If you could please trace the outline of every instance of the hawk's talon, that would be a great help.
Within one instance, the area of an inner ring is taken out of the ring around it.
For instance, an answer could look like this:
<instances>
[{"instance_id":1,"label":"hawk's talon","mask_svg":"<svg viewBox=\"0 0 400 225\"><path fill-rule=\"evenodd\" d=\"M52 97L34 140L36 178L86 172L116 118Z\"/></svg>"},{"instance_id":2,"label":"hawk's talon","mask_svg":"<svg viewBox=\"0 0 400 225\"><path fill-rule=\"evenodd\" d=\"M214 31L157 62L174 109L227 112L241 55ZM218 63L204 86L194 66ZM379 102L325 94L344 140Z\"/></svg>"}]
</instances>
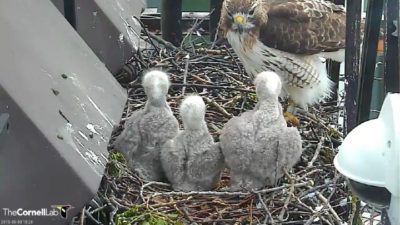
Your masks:
<instances>
[{"instance_id":1,"label":"hawk's talon","mask_svg":"<svg viewBox=\"0 0 400 225\"><path fill-rule=\"evenodd\" d=\"M290 122L292 125L297 127L300 126L300 122L299 118L294 115L290 112L287 111L283 113L284 117L286 121L286 122Z\"/></svg>"}]
</instances>

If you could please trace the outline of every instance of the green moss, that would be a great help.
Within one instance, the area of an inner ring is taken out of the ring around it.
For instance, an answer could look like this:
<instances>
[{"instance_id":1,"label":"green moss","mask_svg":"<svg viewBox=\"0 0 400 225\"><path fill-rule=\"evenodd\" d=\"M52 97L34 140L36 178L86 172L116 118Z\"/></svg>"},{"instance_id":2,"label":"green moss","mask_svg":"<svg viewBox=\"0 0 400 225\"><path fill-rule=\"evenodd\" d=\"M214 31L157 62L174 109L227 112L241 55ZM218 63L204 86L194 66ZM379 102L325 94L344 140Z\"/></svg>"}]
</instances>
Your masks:
<instances>
[{"instance_id":1,"label":"green moss","mask_svg":"<svg viewBox=\"0 0 400 225\"><path fill-rule=\"evenodd\" d=\"M126 161L122 153L118 151L112 151L109 156L109 161L106 167L106 174L107 174L114 177L118 177L122 176L127 169L126 166Z\"/></svg>"},{"instance_id":2,"label":"green moss","mask_svg":"<svg viewBox=\"0 0 400 225\"><path fill-rule=\"evenodd\" d=\"M362 218L361 220L360 207L360 200L358 196L349 190L348 193L351 198L351 215L350 219L349 224L358 225L363 225Z\"/></svg>"},{"instance_id":3,"label":"green moss","mask_svg":"<svg viewBox=\"0 0 400 225\"><path fill-rule=\"evenodd\" d=\"M133 224L146 225L183 225L184 223L180 221L177 214L166 214L147 209L144 206L136 205L135 206L126 211L115 216L116 225L129 225Z\"/></svg>"}]
</instances>

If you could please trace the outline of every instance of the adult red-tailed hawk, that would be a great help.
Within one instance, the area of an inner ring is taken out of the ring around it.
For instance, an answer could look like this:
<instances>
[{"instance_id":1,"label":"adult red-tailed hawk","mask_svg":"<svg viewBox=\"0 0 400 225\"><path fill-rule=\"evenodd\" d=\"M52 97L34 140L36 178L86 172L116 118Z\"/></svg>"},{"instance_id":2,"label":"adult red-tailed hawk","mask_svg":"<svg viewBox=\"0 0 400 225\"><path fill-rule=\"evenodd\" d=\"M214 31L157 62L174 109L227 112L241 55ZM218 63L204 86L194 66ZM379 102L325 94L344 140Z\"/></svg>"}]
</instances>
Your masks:
<instances>
[{"instance_id":1,"label":"adult red-tailed hawk","mask_svg":"<svg viewBox=\"0 0 400 225\"><path fill-rule=\"evenodd\" d=\"M329 79L325 67L319 57L329 58L338 61L344 61L345 33L345 22L346 14L343 7L323 0L225 0L223 6L220 22L220 27L223 33L242 62L248 74L252 76L264 71L273 71L277 73L283 82L283 93L287 94L298 105L305 108L309 105L320 101L329 96L332 83Z\"/></svg>"}]
</instances>

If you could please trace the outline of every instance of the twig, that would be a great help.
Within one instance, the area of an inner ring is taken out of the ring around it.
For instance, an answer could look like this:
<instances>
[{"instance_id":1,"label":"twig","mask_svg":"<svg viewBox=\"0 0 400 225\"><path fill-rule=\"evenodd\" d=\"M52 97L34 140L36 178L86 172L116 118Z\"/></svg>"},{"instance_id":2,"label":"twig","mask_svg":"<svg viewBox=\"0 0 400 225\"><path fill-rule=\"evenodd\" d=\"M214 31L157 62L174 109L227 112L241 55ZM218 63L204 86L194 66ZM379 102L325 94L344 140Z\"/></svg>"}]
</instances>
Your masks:
<instances>
[{"instance_id":1,"label":"twig","mask_svg":"<svg viewBox=\"0 0 400 225\"><path fill-rule=\"evenodd\" d=\"M318 191L316 191L316 194L318 198L322 201L332 214L335 220L335 223L339 225L341 225L341 220L339 216L338 216L336 212L332 207L326 198Z\"/></svg>"},{"instance_id":2,"label":"twig","mask_svg":"<svg viewBox=\"0 0 400 225\"><path fill-rule=\"evenodd\" d=\"M288 196L285 201L281 211L279 215L279 220L283 222L284 220L284 215L287 209L291 199L294 193L294 184L295 178L289 175L286 169L284 169L284 171L285 175L289 178L290 182L290 187L289 191Z\"/></svg>"},{"instance_id":3,"label":"twig","mask_svg":"<svg viewBox=\"0 0 400 225\"><path fill-rule=\"evenodd\" d=\"M308 162L307 168L311 167L317 159L317 157L318 157L322 147L322 145L325 141L325 139L326 138L322 137L319 142L316 149L313 157L309 163Z\"/></svg>"},{"instance_id":4,"label":"twig","mask_svg":"<svg viewBox=\"0 0 400 225\"><path fill-rule=\"evenodd\" d=\"M263 199L261 195L261 193L257 193L258 198L264 209L267 215L266 217L265 215L264 222L262 223L267 224L268 220L269 218L271 222L271 224L275 225L273 224L275 224L275 222L270 212Z\"/></svg>"},{"instance_id":5,"label":"twig","mask_svg":"<svg viewBox=\"0 0 400 225\"><path fill-rule=\"evenodd\" d=\"M156 185L169 186L171 185L165 183L153 181L152 181L148 183L143 185L142 187L141 185L140 194L141 198L144 203L146 202L145 199L144 194L144 190L147 186L148 187L152 185Z\"/></svg>"},{"instance_id":6,"label":"twig","mask_svg":"<svg viewBox=\"0 0 400 225\"><path fill-rule=\"evenodd\" d=\"M171 83L171 87L184 87L182 86L191 87L195 87L211 89L220 89L236 91L251 93L255 93L255 91L250 89L239 88L228 86L211 85L201 84L191 84L175 83ZM129 87L133 88L139 88L143 87L139 84L134 84Z\"/></svg>"},{"instance_id":7,"label":"twig","mask_svg":"<svg viewBox=\"0 0 400 225\"><path fill-rule=\"evenodd\" d=\"M210 48L210 49L214 49L215 48L218 37L218 32L220 28L220 23L218 23L215 34L213 40L212 44Z\"/></svg>"},{"instance_id":8,"label":"twig","mask_svg":"<svg viewBox=\"0 0 400 225\"><path fill-rule=\"evenodd\" d=\"M184 44L186 39L189 37L191 38L191 36L196 29L203 23L205 19L209 18L210 17L208 16L213 13L215 9L212 9L209 14L209 15L202 18L200 20L198 19L197 18L194 24L189 30L183 39L181 43L181 49L183 49L183 44ZM193 45L191 39L189 42L192 46L192 47L195 52L195 49Z\"/></svg>"},{"instance_id":9,"label":"twig","mask_svg":"<svg viewBox=\"0 0 400 225\"><path fill-rule=\"evenodd\" d=\"M184 58L185 58L185 69L183 77L183 84L186 85L182 87L182 96L186 95L185 94L186 87L187 83L187 76L188 72L189 62L190 57L188 53Z\"/></svg>"},{"instance_id":10,"label":"twig","mask_svg":"<svg viewBox=\"0 0 400 225\"><path fill-rule=\"evenodd\" d=\"M311 225L318 216L319 218L320 212L318 212L314 214L303 224L306 225Z\"/></svg>"},{"instance_id":11,"label":"twig","mask_svg":"<svg viewBox=\"0 0 400 225\"><path fill-rule=\"evenodd\" d=\"M260 193L260 194L273 192L291 187L292 186L286 184L281 186L272 188L263 189L258 191L248 192L238 192L218 191L200 191L180 192L175 191L167 192L153 192L152 197L165 195L168 196L186 196L197 195L228 196L243 196ZM293 187L304 187L310 185L310 181L306 182L305 182L294 184ZM157 183L159 182L155 182L153 183ZM149 184L152 182L148 183Z\"/></svg>"},{"instance_id":12,"label":"twig","mask_svg":"<svg viewBox=\"0 0 400 225\"><path fill-rule=\"evenodd\" d=\"M228 118L232 118L233 116L233 115L229 113L221 106L216 102L207 97L203 97L203 98L206 102L207 103L213 106L214 107L226 117Z\"/></svg>"},{"instance_id":13,"label":"twig","mask_svg":"<svg viewBox=\"0 0 400 225\"><path fill-rule=\"evenodd\" d=\"M98 225L102 225L102 223L94 218L91 213L87 210L85 208L84 212L87 217L91 220L92 220L92 222L96 223Z\"/></svg>"},{"instance_id":14,"label":"twig","mask_svg":"<svg viewBox=\"0 0 400 225\"><path fill-rule=\"evenodd\" d=\"M170 49L174 51L180 51L180 49L174 46L172 43L165 40L160 37L159 37L151 32L148 32L147 34L148 36L156 41L161 44Z\"/></svg>"},{"instance_id":15,"label":"twig","mask_svg":"<svg viewBox=\"0 0 400 225\"><path fill-rule=\"evenodd\" d=\"M83 225L85 220L85 207L84 207L81 212L80 225Z\"/></svg>"},{"instance_id":16,"label":"twig","mask_svg":"<svg viewBox=\"0 0 400 225\"><path fill-rule=\"evenodd\" d=\"M128 207L127 207L121 204L113 198L110 198L110 202L111 202L117 206L122 209L128 210L130 208Z\"/></svg>"},{"instance_id":17,"label":"twig","mask_svg":"<svg viewBox=\"0 0 400 225\"><path fill-rule=\"evenodd\" d=\"M150 34L147 30L145 26L140 19L135 16L132 17L140 24L142 29L147 36L150 36ZM150 44L154 47L154 48L159 54L159 51L155 44L153 43L152 39L149 39ZM131 31L135 32L133 28L130 26L128 27L132 30Z\"/></svg>"}]
</instances>

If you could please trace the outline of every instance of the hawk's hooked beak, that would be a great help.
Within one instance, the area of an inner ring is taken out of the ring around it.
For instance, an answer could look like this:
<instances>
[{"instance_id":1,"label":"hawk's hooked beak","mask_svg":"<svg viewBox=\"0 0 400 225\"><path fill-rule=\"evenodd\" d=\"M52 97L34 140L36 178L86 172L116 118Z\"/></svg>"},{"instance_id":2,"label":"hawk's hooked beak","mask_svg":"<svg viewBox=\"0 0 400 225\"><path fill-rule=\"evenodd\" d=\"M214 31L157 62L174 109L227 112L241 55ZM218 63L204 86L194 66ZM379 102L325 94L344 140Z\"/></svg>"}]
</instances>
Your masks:
<instances>
[{"instance_id":1,"label":"hawk's hooked beak","mask_svg":"<svg viewBox=\"0 0 400 225\"><path fill-rule=\"evenodd\" d=\"M234 17L234 22L241 25L245 23L246 21L245 22L245 17L241 15L237 15L235 16Z\"/></svg>"}]
</instances>

